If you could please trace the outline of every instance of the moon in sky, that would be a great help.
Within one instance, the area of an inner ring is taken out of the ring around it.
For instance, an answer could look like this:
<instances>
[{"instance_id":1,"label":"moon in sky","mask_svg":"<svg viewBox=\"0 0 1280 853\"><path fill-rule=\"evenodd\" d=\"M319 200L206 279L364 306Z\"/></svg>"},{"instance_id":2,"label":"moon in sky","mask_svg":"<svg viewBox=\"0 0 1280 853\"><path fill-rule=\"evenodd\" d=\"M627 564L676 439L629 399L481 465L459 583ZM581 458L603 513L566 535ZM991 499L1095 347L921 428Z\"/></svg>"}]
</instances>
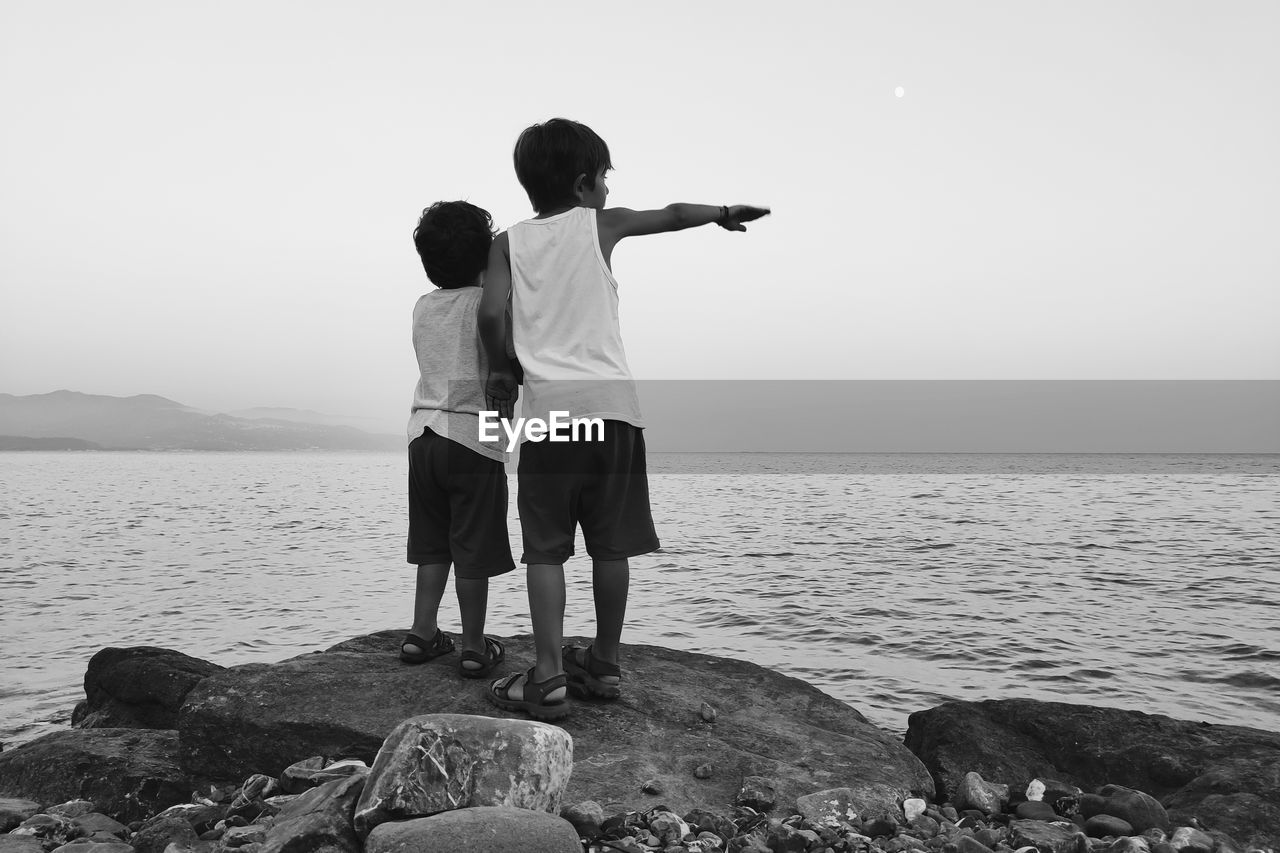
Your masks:
<instances>
[{"instance_id":1,"label":"moon in sky","mask_svg":"<svg viewBox=\"0 0 1280 853\"><path fill-rule=\"evenodd\" d=\"M905 94L905 89L901 86L897 86L894 91L896 98L902 98Z\"/></svg>"}]
</instances>

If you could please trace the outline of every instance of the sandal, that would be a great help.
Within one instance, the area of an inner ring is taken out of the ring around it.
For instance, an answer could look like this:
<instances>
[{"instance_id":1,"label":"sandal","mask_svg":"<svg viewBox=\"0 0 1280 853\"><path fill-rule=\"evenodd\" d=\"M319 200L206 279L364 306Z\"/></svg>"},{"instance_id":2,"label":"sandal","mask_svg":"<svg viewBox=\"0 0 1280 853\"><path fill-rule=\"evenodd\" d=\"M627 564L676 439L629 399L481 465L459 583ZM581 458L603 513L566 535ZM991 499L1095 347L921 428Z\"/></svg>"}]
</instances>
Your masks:
<instances>
[{"instance_id":1,"label":"sandal","mask_svg":"<svg viewBox=\"0 0 1280 853\"><path fill-rule=\"evenodd\" d=\"M533 681L534 670L532 666L527 672L511 674L491 683L486 692L490 701L498 707L507 710L523 711L538 720L557 720L566 717L570 712L570 705L566 697L556 701L546 701L547 694L553 691L567 686L566 674L560 673L542 682ZM522 700L509 697L511 689L522 676L524 679Z\"/></svg>"},{"instance_id":2,"label":"sandal","mask_svg":"<svg viewBox=\"0 0 1280 853\"><path fill-rule=\"evenodd\" d=\"M602 681L599 676L609 676L620 679L622 675L620 667L597 658L594 654L593 647L566 646L562 648L562 660L569 682L569 690L578 698L587 698L618 699L621 694L619 683Z\"/></svg>"},{"instance_id":3,"label":"sandal","mask_svg":"<svg viewBox=\"0 0 1280 853\"><path fill-rule=\"evenodd\" d=\"M427 641L411 633L407 634L402 643L399 656L401 661L410 664L421 664L453 651L455 647L453 640L438 627L436 632L431 641ZM406 650L409 645L417 646L420 651L412 652Z\"/></svg>"},{"instance_id":4,"label":"sandal","mask_svg":"<svg viewBox=\"0 0 1280 853\"><path fill-rule=\"evenodd\" d=\"M488 636L484 636L485 654L467 650L461 652L459 663L459 673L466 678L476 679L484 677L491 673L493 669L505 659L505 649L502 643L496 639ZM475 668L469 668L462 665L469 662L481 665Z\"/></svg>"}]
</instances>

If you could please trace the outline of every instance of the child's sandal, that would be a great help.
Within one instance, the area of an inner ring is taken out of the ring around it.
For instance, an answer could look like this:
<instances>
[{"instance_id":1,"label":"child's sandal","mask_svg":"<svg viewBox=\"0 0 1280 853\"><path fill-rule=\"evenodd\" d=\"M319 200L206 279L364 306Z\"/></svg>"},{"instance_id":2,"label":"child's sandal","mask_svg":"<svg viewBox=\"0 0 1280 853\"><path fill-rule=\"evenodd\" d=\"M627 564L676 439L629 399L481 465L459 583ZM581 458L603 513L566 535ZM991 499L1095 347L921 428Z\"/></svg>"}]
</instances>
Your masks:
<instances>
[{"instance_id":1,"label":"child's sandal","mask_svg":"<svg viewBox=\"0 0 1280 853\"><path fill-rule=\"evenodd\" d=\"M539 720L555 720L562 719L570 713L570 707L567 697L557 700L547 701L547 695L558 688L567 688L567 678L563 672L541 682L533 681L534 671L532 666L527 672L510 674L490 684L486 692L490 701L498 707L507 710L522 711ZM524 680L522 698L516 699L510 697L510 691L522 676Z\"/></svg>"},{"instance_id":2,"label":"child's sandal","mask_svg":"<svg viewBox=\"0 0 1280 853\"><path fill-rule=\"evenodd\" d=\"M432 639L428 641L411 633L407 634L402 643L399 656L401 661L410 664L421 664L454 651L455 646L453 640L438 627L436 632ZM406 648L411 645L416 646L419 650L413 653Z\"/></svg>"},{"instance_id":3,"label":"child's sandal","mask_svg":"<svg viewBox=\"0 0 1280 853\"><path fill-rule=\"evenodd\" d=\"M622 674L619 666L599 659L594 654L593 647L565 646L562 650L562 661L569 680L570 691L579 698L589 698L616 699L621 696L619 683L602 681L601 676L621 679Z\"/></svg>"},{"instance_id":4,"label":"child's sandal","mask_svg":"<svg viewBox=\"0 0 1280 853\"><path fill-rule=\"evenodd\" d=\"M505 649L502 643L494 638L485 635L485 655L464 649L461 653L459 663L459 672L464 678L478 679L489 675L505 658ZM477 667L466 667L465 663L476 663Z\"/></svg>"}]
</instances>

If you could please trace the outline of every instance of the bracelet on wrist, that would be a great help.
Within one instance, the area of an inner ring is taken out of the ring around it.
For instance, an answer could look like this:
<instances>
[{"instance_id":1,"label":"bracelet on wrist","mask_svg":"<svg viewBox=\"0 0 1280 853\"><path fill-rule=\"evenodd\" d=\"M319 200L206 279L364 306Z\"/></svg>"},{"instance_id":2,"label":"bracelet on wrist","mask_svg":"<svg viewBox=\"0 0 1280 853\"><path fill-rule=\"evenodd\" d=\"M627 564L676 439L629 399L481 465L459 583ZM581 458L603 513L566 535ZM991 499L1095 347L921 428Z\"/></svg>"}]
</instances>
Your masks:
<instances>
[{"instance_id":1,"label":"bracelet on wrist","mask_svg":"<svg viewBox=\"0 0 1280 853\"><path fill-rule=\"evenodd\" d=\"M716 221L717 224L723 227L728 222L729 208L725 205L720 205L720 213Z\"/></svg>"}]
</instances>

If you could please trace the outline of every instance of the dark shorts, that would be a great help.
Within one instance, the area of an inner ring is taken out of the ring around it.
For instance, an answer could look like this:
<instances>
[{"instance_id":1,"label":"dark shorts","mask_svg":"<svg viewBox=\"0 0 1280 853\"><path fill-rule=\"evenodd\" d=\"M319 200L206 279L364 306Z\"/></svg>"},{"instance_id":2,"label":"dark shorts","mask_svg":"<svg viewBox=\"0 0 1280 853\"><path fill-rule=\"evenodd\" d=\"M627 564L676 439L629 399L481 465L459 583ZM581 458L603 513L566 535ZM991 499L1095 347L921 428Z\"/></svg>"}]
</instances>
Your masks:
<instances>
[{"instance_id":1,"label":"dark shorts","mask_svg":"<svg viewBox=\"0 0 1280 853\"><path fill-rule=\"evenodd\" d=\"M454 564L456 577L464 578L487 578L511 571L515 568L507 532L508 490L504 465L438 435L428 428L408 445L409 473L408 479L409 519L407 561L416 564Z\"/></svg>"},{"instance_id":2,"label":"dark shorts","mask_svg":"<svg viewBox=\"0 0 1280 853\"><path fill-rule=\"evenodd\" d=\"M518 472L518 503L524 550L522 563L560 565L573 555L576 528L580 523L587 552L595 560L616 560L653 552L660 548L650 511L643 430L624 422L605 420L604 441L536 442L526 441L521 445Z\"/></svg>"}]
</instances>

